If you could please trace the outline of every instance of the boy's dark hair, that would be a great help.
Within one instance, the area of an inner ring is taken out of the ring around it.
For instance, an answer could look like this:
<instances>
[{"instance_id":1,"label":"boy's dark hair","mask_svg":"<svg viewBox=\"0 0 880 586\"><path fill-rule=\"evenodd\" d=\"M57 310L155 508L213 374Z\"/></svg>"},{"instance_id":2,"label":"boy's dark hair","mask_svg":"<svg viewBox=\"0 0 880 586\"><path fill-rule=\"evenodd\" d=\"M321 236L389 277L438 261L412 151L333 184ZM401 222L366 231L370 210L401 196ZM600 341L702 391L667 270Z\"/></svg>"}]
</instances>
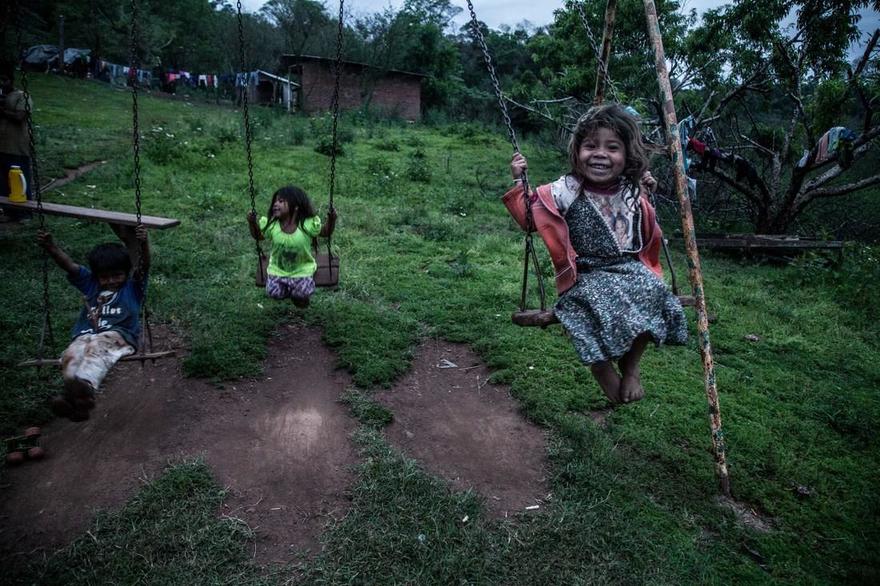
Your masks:
<instances>
[{"instance_id":1,"label":"boy's dark hair","mask_svg":"<svg viewBox=\"0 0 880 586\"><path fill-rule=\"evenodd\" d=\"M583 141L601 128L606 128L616 133L624 143L626 157L623 174L633 185L638 185L642 175L648 167L649 159L649 151L642 139L641 133L636 118L621 106L614 104L591 107L579 120L569 142L569 162L572 174L583 180L582 173L579 168L578 154Z\"/></svg>"},{"instance_id":2,"label":"boy's dark hair","mask_svg":"<svg viewBox=\"0 0 880 586\"><path fill-rule=\"evenodd\" d=\"M96 275L100 273L112 273L123 272L127 274L131 271L132 265L128 250L120 243L109 242L97 245L87 254L87 259L91 272Z\"/></svg>"},{"instance_id":3,"label":"boy's dark hair","mask_svg":"<svg viewBox=\"0 0 880 586\"><path fill-rule=\"evenodd\" d=\"M273 195L269 205L267 216L268 220L265 231L278 219L272 217L272 209L276 200L282 200L286 201L292 214L294 208L298 208L297 223L301 227L305 219L316 215L314 208L307 194L301 188L291 185L287 185L277 190Z\"/></svg>"}]
</instances>

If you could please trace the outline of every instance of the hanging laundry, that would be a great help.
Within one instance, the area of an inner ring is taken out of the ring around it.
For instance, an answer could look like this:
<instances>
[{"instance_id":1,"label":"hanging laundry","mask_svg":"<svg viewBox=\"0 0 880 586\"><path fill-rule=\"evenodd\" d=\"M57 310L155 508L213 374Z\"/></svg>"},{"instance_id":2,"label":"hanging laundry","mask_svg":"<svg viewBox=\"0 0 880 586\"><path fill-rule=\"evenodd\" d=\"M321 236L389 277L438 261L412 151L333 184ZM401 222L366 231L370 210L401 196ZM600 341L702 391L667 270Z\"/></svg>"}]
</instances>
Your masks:
<instances>
[{"instance_id":1,"label":"hanging laundry","mask_svg":"<svg viewBox=\"0 0 880 586\"><path fill-rule=\"evenodd\" d=\"M843 168L847 168L851 165L853 158L853 142L857 137L854 132L844 127L833 127L823 134L817 143L815 149L815 153L814 164L818 165L827 161L836 155L839 165Z\"/></svg>"},{"instance_id":2,"label":"hanging laundry","mask_svg":"<svg viewBox=\"0 0 880 586\"><path fill-rule=\"evenodd\" d=\"M697 180L691 177L687 177L687 183L689 198L693 204L697 199Z\"/></svg>"},{"instance_id":3,"label":"hanging laundry","mask_svg":"<svg viewBox=\"0 0 880 586\"><path fill-rule=\"evenodd\" d=\"M810 152L809 150L805 149L804 149L802 158L800 159L796 165L797 168L802 168L806 167L809 160Z\"/></svg>"},{"instance_id":4,"label":"hanging laundry","mask_svg":"<svg viewBox=\"0 0 880 586\"><path fill-rule=\"evenodd\" d=\"M686 147L689 143L689 135L694 126L694 120L692 116L688 116L687 118L679 122L678 126L680 139L682 147L682 155L684 171L687 173L689 166L689 160Z\"/></svg>"},{"instance_id":5,"label":"hanging laundry","mask_svg":"<svg viewBox=\"0 0 880 586\"><path fill-rule=\"evenodd\" d=\"M690 138L687 143L687 147L694 151L702 157L705 153L706 145L702 142L695 138Z\"/></svg>"}]
</instances>

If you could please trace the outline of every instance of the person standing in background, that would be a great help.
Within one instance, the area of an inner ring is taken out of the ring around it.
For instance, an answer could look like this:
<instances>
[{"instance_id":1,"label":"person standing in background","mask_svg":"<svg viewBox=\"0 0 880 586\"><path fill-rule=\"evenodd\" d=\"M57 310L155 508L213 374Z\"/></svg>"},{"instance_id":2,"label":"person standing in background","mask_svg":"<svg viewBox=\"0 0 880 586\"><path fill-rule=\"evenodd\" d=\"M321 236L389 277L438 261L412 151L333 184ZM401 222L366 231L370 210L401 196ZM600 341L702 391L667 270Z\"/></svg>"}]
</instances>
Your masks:
<instances>
[{"instance_id":1,"label":"person standing in background","mask_svg":"<svg viewBox=\"0 0 880 586\"><path fill-rule=\"evenodd\" d=\"M27 182L27 199L33 199L33 180L27 122L27 111L25 93L14 88L15 66L11 60L1 60L0 65L0 196L9 197L8 173L12 166L20 166ZM11 211L6 209L6 217L17 221L30 217L30 212Z\"/></svg>"}]
</instances>

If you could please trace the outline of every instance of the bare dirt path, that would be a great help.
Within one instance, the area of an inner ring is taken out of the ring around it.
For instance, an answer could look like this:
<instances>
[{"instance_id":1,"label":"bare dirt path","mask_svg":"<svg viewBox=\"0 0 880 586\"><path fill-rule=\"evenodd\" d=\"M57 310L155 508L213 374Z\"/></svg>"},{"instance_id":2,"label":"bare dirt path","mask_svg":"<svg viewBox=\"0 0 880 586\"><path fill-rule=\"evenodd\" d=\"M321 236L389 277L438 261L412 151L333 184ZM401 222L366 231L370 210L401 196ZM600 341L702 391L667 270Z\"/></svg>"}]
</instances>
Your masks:
<instances>
[{"instance_id":1,"label":"bare dirt path","mask_svg":"<svg viewBox=\"0 0 880 586\"><path fill-rule=\"evenodd\" d=\"M0 559L13 562L61 547L85 532L97 511L122 507L144 483L158 475L169 461L202 456L228 494L220 513L244 520L255 531L254 558L259 564L287 563L319 547L319 537L327 520L345 515L357 454L349 437L357 425L338 399L350 382L348 375L334 368L336 356L320 342L320 331L290 324L276 332L262 378L218 387L205 381L183 378L176 359L142 367L137 363L121 363L110 375L90 421L77 424L58 419L43 428L43 444L49 456L44 461L6 470L0 483ZM430 340L419 348L411 370L391 389L377 393L378 400L394 411L395 421L385 430L389 441L420 462L430 472L448 480L454 489L473 489L485 497L490 513L497 516L538 508L549 491L545 477L546 439L543 430L523 419L507 388L488 384L489 371L466 346Z\"/></svg>"},{"instance_id":2,"label":"bare dirt path","mask_svg":"<svg viewBox=\"0 0 880 586\"><path fill-rule=\"evenodd\" d=\"M327 517L344 515L357 452L348 437L357 425L337 399L349 383L348 375L334 369L335 357L320 341L320 332L299 326L287 326L277 332L263 378L218 388L206 382L182 377L177 361L169 360L141 368L138 363L121 363L108 378L91 420L77 424L58 419L43 429L48 459L6 471L0 491L0 557L5 558L36 550L52 551L86 531L96 509L116 509L129 500L142 484L159 473L170 459L203 456L221 485L230 490L221 513L241 518L256 531L255 558L260 563L288 562L305 548L315 549Z\"/></svg>"},{"instance_id":3,"label":"bare dirt path","mask_svg":"<svg viewBox=\"0 0 880 586\"><path fill-rule=\"evenodd\" d=\"M435 340L425 342L419 349L411 370L391 389L377 394L377 399L394 413L394 422L385 429L389 441L409 456L419 461L431 472L450 481L455 489L473 489L485 498L489 511L498 517L526 510L537 510L549 491L545 474L547 448L545 433L520 415L518 404L510 395L507 387L487 383L491 372L467 346Z\"/></svg>"}]
</instances>

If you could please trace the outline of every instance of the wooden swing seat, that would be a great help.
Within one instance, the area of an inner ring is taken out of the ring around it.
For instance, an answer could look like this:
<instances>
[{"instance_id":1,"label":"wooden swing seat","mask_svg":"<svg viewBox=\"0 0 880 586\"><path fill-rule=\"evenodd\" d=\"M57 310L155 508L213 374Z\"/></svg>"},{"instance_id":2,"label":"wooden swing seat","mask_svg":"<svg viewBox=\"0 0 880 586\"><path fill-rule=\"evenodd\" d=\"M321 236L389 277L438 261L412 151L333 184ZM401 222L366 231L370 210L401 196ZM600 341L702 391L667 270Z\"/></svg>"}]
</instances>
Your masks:
<instances>
[{"instance_id":1,"label":"wooden swing seat","mask_svg":"<svg viewBox=\"0 0 880 586\"><path fill-rule=\"evenodd\" d=\"M125 213L99 209L44 202L41 209L44 214L68 217L128 226L138 226L136 214ZM180 220L170 218L142 215L141 222L146 228L157 229L166 229L180 225ZM8 197L0 197L0 207L34 212L38 212L38 205L36 201L16 202L11 202Z\"/></svg>"},{"instance_id":2,"label":"wooden swing seat","mask_svg":"<svg viewBox=\"0 0 880 586\"><path fill-rule=\"evenodd\" d=\"M536 309L534 310L526 310L513 313L511 317L513 323L518 326L525 327L539 327L543 328L560 322L559 321L553 310L542 310ZM677 297L683 307L695 306L695 297L681 295Z\"/></svg>"},{"instance_id":3,"label":"wooden swing seat","mask_svg":"<svg viewBox=\"0 0 880 586\"><path fill-rule=\"evenodd\" d=\"M317 264L317 269L313 277L316 287L322 288L333 289L338 288L340 260L338 256L322 252L315 254L315 260ZM259 259L255 282L256 287L265 287L267 276L267 271L268 259L264 253Z\"/></svg>"},{"instance_id":4,"label":"wooden swing seat","mask_svg":"<svg viewBox=\"0 0 880 586\"><path fill-rule=\"evenodd\" d=\"M323 288L334 289L338 288L339 274L339 267L340 265L338 256L326 253L318 253L315 258L317 265L317 269L314 275L315 286Z\"/></svg>"},{"instance_id":5,"label":"wooden swing seat","mask_svg":"<svg viewBox=\"0 0 880 586\"><path fill-rule=\"evenodd\" d=\"M176 356L176 352L173 350L169 351L165 351L139 354L139 353L128 355L123 357L118 361L141 361L142 363L148 360L154 360L173 357ZM60 366L62 360L58 359L35 359L22 362L16 366L20 367Z\"/></svg>"}]
</instances>

